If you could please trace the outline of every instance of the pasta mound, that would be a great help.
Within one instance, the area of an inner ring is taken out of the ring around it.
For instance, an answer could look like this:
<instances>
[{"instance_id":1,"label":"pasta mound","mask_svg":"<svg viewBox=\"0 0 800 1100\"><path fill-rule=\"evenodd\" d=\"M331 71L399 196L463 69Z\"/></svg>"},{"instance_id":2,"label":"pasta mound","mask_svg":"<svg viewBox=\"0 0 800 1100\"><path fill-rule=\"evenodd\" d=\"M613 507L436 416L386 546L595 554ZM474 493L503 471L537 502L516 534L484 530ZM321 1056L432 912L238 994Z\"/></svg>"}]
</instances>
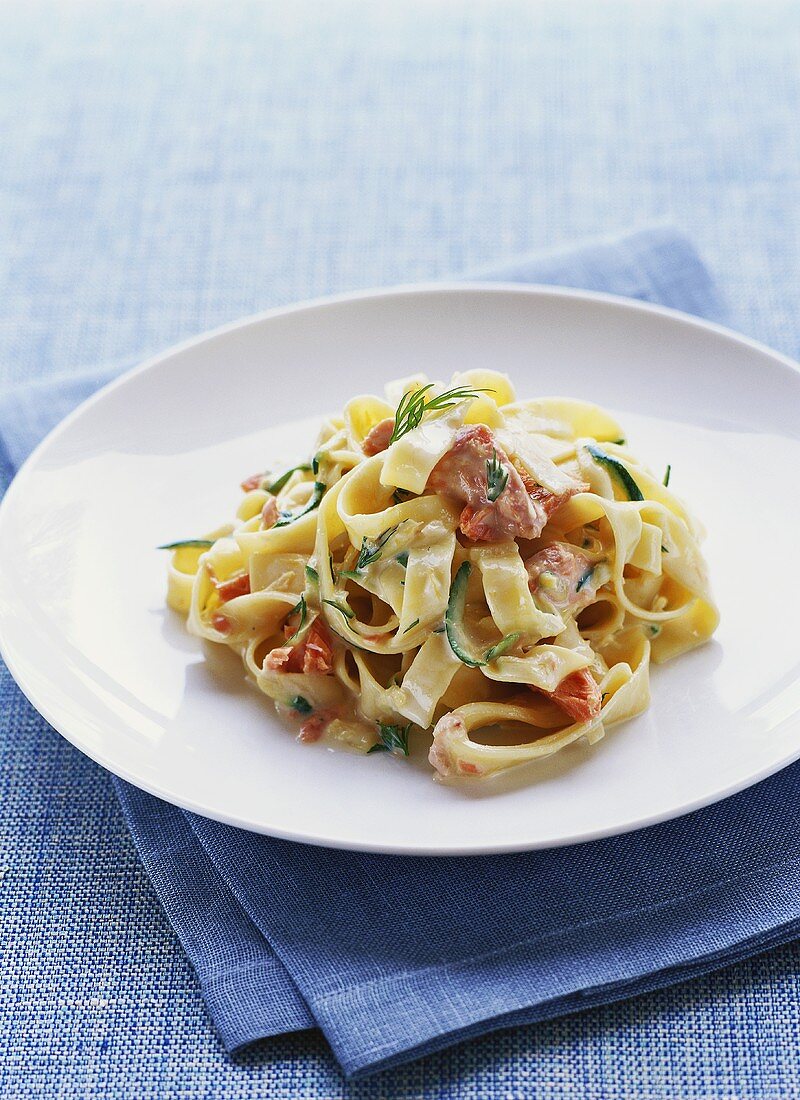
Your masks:
<instances>
[{"instance_id":1,"label":"pasta mound","mask_svg":"<svg viewBox=\"0 0 800 1100\"><path fill-rule=\"evenodd\" d=\"M649 664L673 658L710 638L718 622L699 545L703 533L676 495L633 456L615 419L595 405L567 398L518 400L507 376L488 370L455 375L449 386L417 376L387 385L386 398L356 396L338 416L326 417L309 460L290 469L247 477L236 521L203 538L170 544L168 604L186 616L189 632L236 650L257 685L299 729L299 739L406 757L416 744L429 744L429 760L438 776L478 779L551 754L580 739L596 743L610 726L644 711L649 703Z\"/></svg>"}]
</instances>

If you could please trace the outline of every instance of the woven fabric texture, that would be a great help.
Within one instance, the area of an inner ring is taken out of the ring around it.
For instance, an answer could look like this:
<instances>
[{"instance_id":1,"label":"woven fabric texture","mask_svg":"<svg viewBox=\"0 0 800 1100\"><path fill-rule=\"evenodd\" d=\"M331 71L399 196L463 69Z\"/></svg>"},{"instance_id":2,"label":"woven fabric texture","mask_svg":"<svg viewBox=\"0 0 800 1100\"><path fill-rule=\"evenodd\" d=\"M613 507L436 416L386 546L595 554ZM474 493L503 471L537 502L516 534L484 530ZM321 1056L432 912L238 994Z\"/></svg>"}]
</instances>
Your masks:
<instances>
[{"instance_id":1,"label":"woven fabric texture","mask_svg":"<svg viewBox=\"0 0 800 1100\"><path fill-rule=\"evenodd\" d=\"M792 354L798 350L798 130L800 16L790 4L448 4L417 1L404 5L31 4L0 9L0 134L0 376L5 383L130 357L265 305L362 285L435 277L571 238L665 216L685 226L717 271L738 326ZM796 1024L800 954L793 945L683 987L479 1041L363 1083L345 1085L320 1040L309 1034L270 1040L229 1062L206 1020L193 978L136 859L104 775L46 729L5 678L0 686L3 882L0 1093L12 1096L399 1096L780 1097L798 1094Z\"/></svg>"}]
</instances>

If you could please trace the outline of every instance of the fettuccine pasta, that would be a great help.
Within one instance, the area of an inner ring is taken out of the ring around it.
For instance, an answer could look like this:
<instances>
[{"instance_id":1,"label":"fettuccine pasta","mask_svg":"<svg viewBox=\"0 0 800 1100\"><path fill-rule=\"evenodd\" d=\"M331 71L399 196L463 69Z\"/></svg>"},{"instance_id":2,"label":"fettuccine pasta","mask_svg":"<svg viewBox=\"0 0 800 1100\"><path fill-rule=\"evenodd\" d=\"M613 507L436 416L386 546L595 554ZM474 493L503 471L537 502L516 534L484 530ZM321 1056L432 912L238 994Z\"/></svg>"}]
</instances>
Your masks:
<instances>
[{"instance_id":1,"label":"fettuccine pasta","mask_svg":"<svg viewBox=\"0 0 800 1100\"><path fill-rule=\"evenodd\" d=\"M486 369L455 376L448 387L419 376L388 385L386 398L360 395L324 422L308 461L287 470L259 473L246 479L235 520L206 537L171 544L167 603L186 617L189 632L239 652L249 675L306 742L322 741L365 753L385 751L406 757L415 739L428 738L430 762L438 776L478 779L551 754L580 739L593 744L614 724L640 713L649 705L649 668L708 640L718 622L699 545L702 532L678 497L633 456L615 419L593 404L565 398L517 399L508 377Z\"/></svg>"}]
</instances>

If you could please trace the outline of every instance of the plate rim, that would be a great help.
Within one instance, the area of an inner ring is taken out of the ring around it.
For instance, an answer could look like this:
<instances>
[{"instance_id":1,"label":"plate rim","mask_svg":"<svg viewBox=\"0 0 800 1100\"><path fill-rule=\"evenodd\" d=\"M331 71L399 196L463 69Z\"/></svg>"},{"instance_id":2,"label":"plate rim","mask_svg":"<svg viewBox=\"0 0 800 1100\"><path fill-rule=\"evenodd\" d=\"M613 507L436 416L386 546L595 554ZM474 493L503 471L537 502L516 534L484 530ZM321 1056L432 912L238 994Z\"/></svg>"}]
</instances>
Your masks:
<instances>
[{"instance_id":1,"label":"plate rim","mask_svg":"<svg viewBox=\"0 0 800 1100\"><path fill-rule=\"evenodd\" d=\"M758 340L735 331L725 325L659 304L609 293L535 283L478 280L409 283L320 296L263 310L215 327L171 345L127 369L91 394L47 433L19 467L0 502L0 536L15 499L43 452L92 406L139 375L158 368L166 360L210 340L274 318L368 300L466 292L513 294L535 298L557 298L601 304L623 311L653 315L706 332L766 357L779 369L800 376L800 363ZM283 828L235 817L164 790L147 776L111 763L103 751L88 751L68 722L59 717L20 670L12 653L0 618L0 654L16 684L33 707L58 734L109 773L181 809L258 834L321 847L389 855L428 857L481 856L564 847L621 835L680 818L752 787L800 758L800 748L709 795L703 795L668 810L657 811L629 823L579 830L556 839L493 842L429 846L417 844L407 845L351 839ZM5 568L0 556L0 585L5 583Z\"/></svg>"}]
</instances>

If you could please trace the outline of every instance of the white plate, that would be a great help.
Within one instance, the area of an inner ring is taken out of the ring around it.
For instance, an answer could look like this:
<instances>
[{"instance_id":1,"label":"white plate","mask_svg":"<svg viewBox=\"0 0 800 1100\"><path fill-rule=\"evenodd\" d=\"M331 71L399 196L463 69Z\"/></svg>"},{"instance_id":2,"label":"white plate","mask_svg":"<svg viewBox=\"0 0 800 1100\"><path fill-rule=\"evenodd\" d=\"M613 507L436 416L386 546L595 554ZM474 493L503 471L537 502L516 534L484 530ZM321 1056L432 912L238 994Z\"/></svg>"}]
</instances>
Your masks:
<instances>
[{"instance_id":1,"label":"white plate","mask_svg":"<svg viewBox=\"0 0 800 1100\"><path fill-rule=\"evenodd\" d=\"M0 510L0 604L3 654L22 689L46 718L76 746L116 774L176 804L248 829L323 845L397 853L470 854L553 846L621 832L678 815L738 791L800 756L800 670L796 638L800 614L798 476L800 468L800 373L791 362L741 337L673 312L595 294L540 288L457 285L361 294L265 314L199 338L150 361L95 396L52 433L19 473ZM244 682L240 660L214 646L207 654L163 605L165 558L155 545L208 530L232 515L244 474L307 456L317 417L359 392L380 392L385 380L422 369L435 378L482 365L510 372L521 396L560 393L597 401L617 412L635 451L656 470L672 463L672 485L708 526L707 557L723 620L714 642L652 673L652 708L590 749L577 746L497 787L455 789L433 782L423 759L409 763L386 756L361 757L298 743L277 719L270 701Z\"/></svg>"}]
</instances>

